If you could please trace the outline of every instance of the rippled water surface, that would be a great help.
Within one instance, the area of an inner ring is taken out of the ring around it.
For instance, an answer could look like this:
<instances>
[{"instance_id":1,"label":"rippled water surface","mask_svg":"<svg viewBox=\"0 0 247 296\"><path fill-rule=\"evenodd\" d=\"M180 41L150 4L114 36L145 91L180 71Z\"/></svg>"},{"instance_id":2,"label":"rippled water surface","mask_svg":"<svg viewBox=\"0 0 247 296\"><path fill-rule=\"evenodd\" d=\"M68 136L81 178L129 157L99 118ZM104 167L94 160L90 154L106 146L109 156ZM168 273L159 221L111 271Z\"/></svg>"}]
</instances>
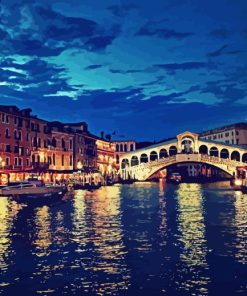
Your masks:
<instances>
[{"instance_id":1,"label":"rippled water surface","mask_svg":"<svg viewBox=\"0 0 247 296\"><path fill-rule=\"evenodd\" d=\"M220 183L207 185L191 184L176 185L159 183L138 183L131 185L105 187L92 192L76 191L74 196L65 196L64 200L47 204L34 204L17 202L5 197L0 197L0 294L7 295L168 295L247 295L247 195L229 189L228 184Z\"/></svg>"}]
</instances>

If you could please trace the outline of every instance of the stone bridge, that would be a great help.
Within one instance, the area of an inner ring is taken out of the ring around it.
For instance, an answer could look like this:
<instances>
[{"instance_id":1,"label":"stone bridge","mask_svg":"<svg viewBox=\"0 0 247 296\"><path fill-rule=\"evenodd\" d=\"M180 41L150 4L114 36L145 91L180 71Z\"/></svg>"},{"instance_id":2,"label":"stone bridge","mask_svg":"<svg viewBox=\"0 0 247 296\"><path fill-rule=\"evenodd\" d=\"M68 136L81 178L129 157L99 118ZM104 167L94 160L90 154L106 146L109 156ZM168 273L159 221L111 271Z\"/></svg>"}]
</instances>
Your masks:
<instances>
[{"instance_id":1,"label":"stone bridge","mask_svg":"<svg viewBox=\"0 0 247 296\"><path fill-rule=\"evenodd\" d=\"M132 178L138 180L146 180L154 174L164 168L170 165L182 163L200 163L214 166L233 176L236 172L237 167L240 166L247 165L247 147L227 144L219 142L203 140L199 138L199 135L191 132L187 132L180 134L174 139L167 141L125 154L120 158L121 170L121 175L123 179Z\"/></svg>"}]
</instances>

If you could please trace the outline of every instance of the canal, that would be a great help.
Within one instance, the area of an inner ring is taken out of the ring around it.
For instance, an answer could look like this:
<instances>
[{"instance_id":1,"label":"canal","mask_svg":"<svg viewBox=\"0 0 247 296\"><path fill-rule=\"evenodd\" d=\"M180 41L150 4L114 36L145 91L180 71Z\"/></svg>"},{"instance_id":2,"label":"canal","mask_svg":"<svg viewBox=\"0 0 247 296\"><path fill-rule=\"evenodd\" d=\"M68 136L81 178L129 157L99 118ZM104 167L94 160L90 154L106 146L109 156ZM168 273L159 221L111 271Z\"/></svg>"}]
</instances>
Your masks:
<instances>
[{"instance_id":1,"label":"canal","mask_svg":"<svg viewBox=\"0 0 247 296\"><path fill-rule=\"evenodd\" d=\"M63 201L46 204L28 204L19 202L0 196L0 294L9 295L135 295L247 295L247 196L237 191L230 190L228 184L220 182L212 184L184 184L176 185L160 183L140 183L107 187L91 192L77 190L73 196L65 196Z\"/></svg>"}]
</instances>

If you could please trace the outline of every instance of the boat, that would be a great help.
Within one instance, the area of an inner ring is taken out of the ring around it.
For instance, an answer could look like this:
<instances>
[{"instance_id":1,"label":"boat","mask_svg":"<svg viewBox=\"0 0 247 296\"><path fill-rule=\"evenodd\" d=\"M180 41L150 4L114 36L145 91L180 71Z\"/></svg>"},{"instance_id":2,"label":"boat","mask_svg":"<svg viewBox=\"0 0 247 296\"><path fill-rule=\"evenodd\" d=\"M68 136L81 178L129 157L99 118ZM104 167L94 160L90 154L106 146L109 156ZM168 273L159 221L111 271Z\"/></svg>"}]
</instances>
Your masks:
<instances>
[{"instance_id":1,"label":"boat","mask_svg":"<svg viewBox=\"0 0 247 296\"><path fill-rule=\"evenodd\" d=\"M29 182L12 182L7 185L9 186L2 187L0 190L0 195L3 196L9 196L21 198L32 199L51 198L61 196L65 193L67 192L67 188L64 186L52 185L36 186L36 185Z\"/></svg>"},{"instance_id":2,"label":"boat","mask_svg":"<svg viewBox=\"0 0 247 296\"><path fill-rule=\"evenodd\" d=\"M180 173L174 172L176 173L172 173L168 176L167 181L175 184L179 184L182 180L182 177Z\"/></svg>"}]
</instances>

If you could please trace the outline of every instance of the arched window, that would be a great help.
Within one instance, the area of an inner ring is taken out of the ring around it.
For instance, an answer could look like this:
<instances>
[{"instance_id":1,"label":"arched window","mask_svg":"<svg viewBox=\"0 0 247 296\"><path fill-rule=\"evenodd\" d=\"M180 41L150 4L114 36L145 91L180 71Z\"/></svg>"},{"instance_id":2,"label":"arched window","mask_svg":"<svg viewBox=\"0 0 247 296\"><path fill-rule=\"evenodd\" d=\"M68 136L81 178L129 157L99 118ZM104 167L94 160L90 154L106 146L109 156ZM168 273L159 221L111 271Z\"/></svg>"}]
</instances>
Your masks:
<instances>
[{"instance_id":1,"label":"arched window","mask_svg":"<svg viewBox=\"0 0 247 296\"><path fill-rule=\"evenodd\" d=\"M120 143L119 148L120 152L123 152L123 145L121 144Z\"/></svg>"},{"instance_id":2,"label":"arched window","mask_svg":"<svg viewBox=\"0 0 247 296\"><path fill-rule=\"evenodd\" d=\"M21 142L22 140L22 132L20 131L18 131L18 138Z\"/></svg>"},{"instance_id":3,"label":"arched window","mask_svg":"<svg viewBox=\"0 0 247 296\"><path fill-rule=\"evenodd\" d=\"M210 156L213 156L218 157L219 156L219 152L217 148L218 147L211 147L210 150Z\"/></svg>"},{"instance_id":4,"label":"arched window","mask_svg":"<svg viewBox=\"0 0 247 296\"><path fill-rule=\"evenodd\" d=\"M242 162L247 163L247 153L244 153L242 157Z\"/></svg>"},{"instance_id":5,"label":"arched window","mask_svg":"<svg viewBox=\"0 0 247 296\"><path fill-rule=\"evenodd\" d=\"M199 153L202 154L208 154L208 147L205 145L201 145L199 148Z\"/></svg>"},{"instance_id":6,"label":"arched window","mask_svg":"<svg viewBox=\"0 0 247 296\"><path fill-rule=\"evenodd\" d=\"M63 137L61 140L61 144L62 148L65 148L65 141Z\"/></svg>"},{"instance_id":7,"label":"arched window","mask_svg":"<svg viewBox=\"0 0 247 296\"><path fill-rule=\"evenodd\" d=\"M129 166L129 160L127 159L123 159L121 163L121 168L124 169Z\"/></svg>"},{"instance_id":8,"label":"arched window","mask_svg":"<svg viewBox=\"0 0 247 296\"><path fill-rule=\"evenodd\" d=\"M176 146L171 146L169 149L169 155L172 156L177 154L177 150Z\"/></svg>"},{"instance_id":9,"label":"arched window","mask_svg":"<svg viewBox=\"0 0 247 296\"><path fill-rule=\"evenodd\" d=\"M220 158L227 159L229 159L229 151L226 149L222 149L220 153Z\"/></svg>"},{"instance_id":10,"label":"arched window","mask_svg":"<svg viewBox=\"0 0 247 296\"><path fill-rule=\"evenodd\" d=\"M134 145L132 143L130 146L130 151L134 151Z\"/></svg>"},{"instance_id":11,"label":"arched window","mask_svg":"<svg viewBox=\"0 0 247 296\"><path fill-rule=\"evenodd\" d=\"M119 152L119 144L116 144L116 152Z\"/></svg>"},{"instance_id":12,"label":"arched window","mask_svg":"<svg viewBox=\"0 0 247 296\"><path fill-rule=\"evenodd\" d=\"M240 153L237 151L233 151L231 154L231 160L241 161L240 160Z\"/></svg>"},{"instance_id":13,"label":"arched window","mask_svg":"<svg viewBox=\"0 0 247 296\"><path fill-rule=\"evenodd\" d=\"M158 155L156 151L152 151L150 154L150 161L153 161L158 159Z\"/></svg>"},{"instance_id":14,"label":"arched window","mask_svg":"<svg viewBox=\"0 0 247 296\"><path fill-rule=\"evenodd\" d=\"M137 156L132 156L131 161L131 166L135 166L139 164L139 161Z\"/></svg>"},{"instance_id":15,"label":"arched window","mask_svg":"<svg viewBox=\"0 0 247 296\"><path fill-rule=\"evenodd\" d=\"M140 163L147 163L148 162L148 158L147 154L141 154L140 161Z\"/></svg>"},{"instance_id":16,"label":"arched window","mask_svg":"<svg viewBox=\"0 0 247 296\"><path fill-rule=\"evenodd\" d=\"M127 152L127 144L124 144L124 152Z\"/></svg>"},{"instance_id":17,"label":"arched window","mask_svg":"<svg viewBox=\"0 0 247 296\"><path fill-rule=\"evenodd\" d=\"M159 158L161 158L168 157L168 153L166 149L162 148L159 153Z\"/></svg>"}]
</instances>

